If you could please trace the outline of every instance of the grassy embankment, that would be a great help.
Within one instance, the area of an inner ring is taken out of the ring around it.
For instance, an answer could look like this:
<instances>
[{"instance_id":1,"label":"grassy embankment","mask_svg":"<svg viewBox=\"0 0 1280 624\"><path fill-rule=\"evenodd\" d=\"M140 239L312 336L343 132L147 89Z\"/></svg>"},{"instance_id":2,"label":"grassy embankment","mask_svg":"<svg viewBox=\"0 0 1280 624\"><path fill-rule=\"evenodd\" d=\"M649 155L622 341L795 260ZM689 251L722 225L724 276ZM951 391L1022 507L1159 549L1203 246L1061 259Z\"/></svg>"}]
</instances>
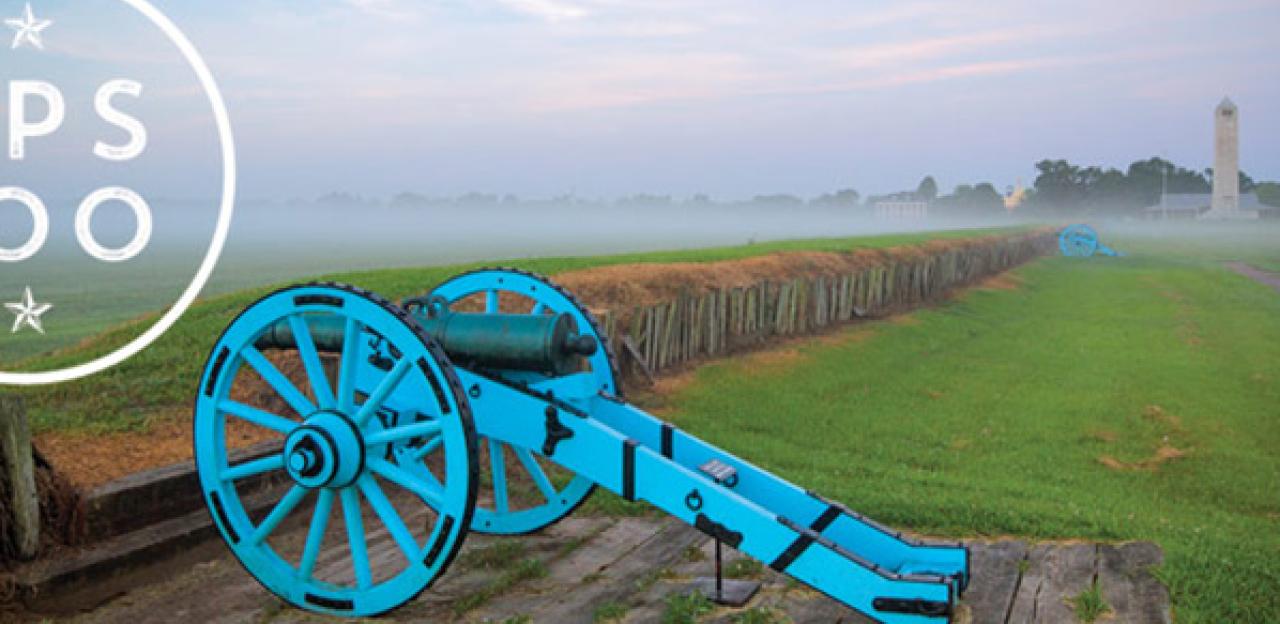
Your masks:
<instances>
[{"instance_id":1,"label":"grassy embankment","mask_svg":"<svg viewBox=\"0 0 1280 624\"><path fill-rule=\"evenodd\" d=\"M1157 541L1167 553L1160 575L1172 588L1178 622L1272 622L1280 610L1280 293L1220 267L1223 260L1240 259L1260 266L1280 266L1280 229L1274 226L1231 240L1110 237L1109 243L1130 253L1125 258L1048 258L1017 270L1018 288L976 291L938 308L918 312L898 322L859 326L787 351L712 364L698 370L692 382L669 400L677 424L792 479L892 525L932 534L993 535Z\"/></svg>"},{"instance_id":2,"label":"grassy embankment","mask_svg":"<svg viewBox=\"0 0 1280 624\"><path fill-rule=\"evenodd\" d=\"M17 390L26 396L34 430L38 433L53 430L117 431L144 429L157 419L189 417L190 401L207 351L230 320L252 301L276 286L263 287L198 301L169 332L143 352L122 365L84 380L47 387ZM316 278L352 283L393 299L424 292L454 274L472 268L497 264L518 267L550 275L571 270L614 264L648 262L706 262L746 257L781 251L837 251L858 248L882 248L940 238L955 238L985 235L1000 231L988 229L771 242L740 246L607 256L547 258L405 269L393 269L330 275ZM19 370L48 370L83 361L90 355L108 352L140 333L155 317L149 317L140 322L127 323L79 345L24 361ZM135 296L146 296L135 284Z\"/></svg>"}]
</instances>

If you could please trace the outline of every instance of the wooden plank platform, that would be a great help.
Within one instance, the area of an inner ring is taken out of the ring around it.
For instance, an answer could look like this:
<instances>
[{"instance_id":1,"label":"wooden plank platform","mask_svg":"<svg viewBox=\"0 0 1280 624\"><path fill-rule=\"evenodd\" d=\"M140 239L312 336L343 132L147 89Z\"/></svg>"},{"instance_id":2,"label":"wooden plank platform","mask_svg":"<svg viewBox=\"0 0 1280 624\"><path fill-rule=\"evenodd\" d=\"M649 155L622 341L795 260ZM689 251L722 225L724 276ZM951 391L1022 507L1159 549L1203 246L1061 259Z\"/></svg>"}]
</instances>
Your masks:
<instances>
[{"instance_id":1,"label":"wooden plank platform","mask_svg":"<svg viewBox=\"0 0 1280 624\"><path fill-rule=\"evenodd\" d=\"M381 619L391 622L593 624L597 622L660 623L672 597L688 592L694 578L712 574L713 543L703 534L671 519L572 517L538 534L519 538L470 535L462 555L436 585L415 600ZM974 580L954 621L960 624L1076 623L1072 599L1095 584L1112 611L1103 621L1137 624L1170 623L1169 594L1148 570L1162 561L1161 551L1150 542L1115 545L1081 542L1028 544L1017 539L973 543L972 558ZM158 564L150 576L129 583L130 589L111 601L74 616L75 621L132 624L178 621L227 622L335 622L288 607L260 588L229 555L220 551L214 559L194 566L189 561L169 570ZM743 556L726 547L725 566L764 584L754 599L741 609L716 608L699 621L725 624L738 621L747 610L773 614L775 622L863 624L870 620L762 565L733 563ZM535 560L538 573L514 582L502 578L518 561L480 563L485 553L510 552L512 559ZM370 537L370 554L374 563L395 549L384 531ZM621 620L596 619L607 612L624 614ZM518 542L518 548L494 549L500 542ZM301 526L291 530L302 538Z\"/></svg>"}]
</instances>

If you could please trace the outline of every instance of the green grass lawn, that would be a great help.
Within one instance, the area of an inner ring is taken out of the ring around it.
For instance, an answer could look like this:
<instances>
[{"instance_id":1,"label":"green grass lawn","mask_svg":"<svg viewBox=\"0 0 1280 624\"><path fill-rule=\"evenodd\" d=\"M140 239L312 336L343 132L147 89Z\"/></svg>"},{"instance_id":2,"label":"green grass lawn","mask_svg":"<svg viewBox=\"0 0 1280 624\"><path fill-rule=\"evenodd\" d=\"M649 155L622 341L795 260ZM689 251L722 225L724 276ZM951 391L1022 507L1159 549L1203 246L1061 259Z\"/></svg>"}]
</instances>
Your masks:
<instances>
[{"instance_id":1,"label":"green grass lawn","mask_svg":"<svg viewBox=\"0 0 1280 624\"><path fill-rule=\"evenodd\" d=\"M142 353L119 366L86 379L54 386L14 390L26 396L33 427L37 432L55 429L120 430L145 428L153 418L187 416L201 367L211 346L231 319L252 301L280 284L226 294L197 302L169 332ZM727 260L781 251L810 250L835 251L859 248L882 248L934 239L980 236L1008 230L974 229L859 237L766 242L742 246L586 257L546 258L405 269L388 269L316 277L355 284L394 299L424 292L453 275L471 268L496 264L514 266L551 275L565 271L619 263ZM104 354L142 333L153 317L125 324L92 339L54 353L27 358L14 368L21 370L49 370L84 361L90 356ZM128 293L141 297L152 295L136 285Z\"/></svg>"},{"instance_id":2,"label":"green grass lawn","mask_svg":"<svg viewBox=\"0 0 1280 624\"><path fill-rule=\"evenodd\" d=\"M749 358L708 365L671 402L677 424L804 485L890 524L932 534L1095 538L1105 540L1156 540L1166 551L1166 563L1158 573L1171 587L1179 622L1273 622L1280 618L1280 293L1220 268L1219 261L1241 252L1199 241L1116 238L1108 242L1131 253L1127 258L1047 258L1019 270L1020 289L979 291L901 322L851 328L863 333L847 340L809 342L797 358ZM1269 248L1250 246L1245 257L1260 264L1280 261L1280 244ZM1162 446L1187 453L1155 467L1151 460Z\"/></svg>"}]
</instances>

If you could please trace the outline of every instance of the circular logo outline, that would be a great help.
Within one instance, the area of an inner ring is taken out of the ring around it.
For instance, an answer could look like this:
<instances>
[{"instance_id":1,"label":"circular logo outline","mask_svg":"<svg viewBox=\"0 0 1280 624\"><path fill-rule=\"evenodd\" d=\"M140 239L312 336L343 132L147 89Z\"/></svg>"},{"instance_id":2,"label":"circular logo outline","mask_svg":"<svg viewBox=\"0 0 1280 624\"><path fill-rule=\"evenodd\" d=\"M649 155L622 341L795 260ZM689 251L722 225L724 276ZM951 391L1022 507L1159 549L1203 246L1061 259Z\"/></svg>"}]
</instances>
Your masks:
<instances>
[{"instance_id":1,"label":"circular logo outline","mask_svg":"<svg viewBox=\"0 0 1280 624\"><path fill-rule=\"evenodd\" d=\"M74 380L100 372L121 363L150 345L173 326L192 304L211 276L226 242L234 209L236 186L236 154L227 109L218 86L204 60L191 42L177 26L147 0L120 0L144 16L160 29L179 50L196 75L212 108L218 133L223 166L222 194L218 218L210 244L203 260L191 282L171 307L143 333L118 349L88 362L52 371L26 372L0 372L0 385L42 385Z\"/></svg>"}]
</instances>

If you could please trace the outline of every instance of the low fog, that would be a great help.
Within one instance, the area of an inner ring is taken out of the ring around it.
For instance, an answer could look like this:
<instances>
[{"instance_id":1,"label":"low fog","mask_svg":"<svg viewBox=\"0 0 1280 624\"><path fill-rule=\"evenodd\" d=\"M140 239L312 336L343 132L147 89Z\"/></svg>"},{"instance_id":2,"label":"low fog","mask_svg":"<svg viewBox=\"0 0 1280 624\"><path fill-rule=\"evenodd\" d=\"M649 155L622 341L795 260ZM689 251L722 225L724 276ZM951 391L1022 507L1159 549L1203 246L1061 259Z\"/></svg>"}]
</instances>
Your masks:
<instances>
[{"instance_id":1,"label":"low fog","mask_svg":"<svg viewBox=\"0 0 1280 624\"><path fill-rule=\"evenodd\" d=\"M774 205L750 203L685 202L672 204L599 202L527 201L513 204L469 204L456 202L401 206L380 202L352 203L280 203L248 202L238 207L230 240L212 288L230 287L241 281L241 269L251 266L274 279L356 269L504 260L538 256L574 256L745 244L785 239L865 235L963 227L980 227L1010 223L1010 217L934 220L875 219L867 206Z\"/></svg>"},{"instance_id":2,"label":"low fog","mask_svg":"<svg viewBox=\"0 0 1280 624\"><path fill-rule=\"evenodd\" d=\"M860 236L1036 223L1062 224L1085 221L1097 226L1104 241L1122 237L1140 246L1143 237L1186 239L1191 252L1199 241L1207 247L1228 238L1246 246L1280 244L1267 239L1274 228L1243 229L1220 224L1152 222L1102 206L1075 204L1070 211L1047 208L1007 211L993 199L980 210L940 198L927 217L877 215L874 201L851 201L836 194L804 201L783 194L745 201L717 201L702 197L678 200L653 195L606 201L573 199L519 200L492 197L364 199L339 193L308 201L241 200L236 207L229 238L213 276L201 292L204 298L242 289L314 278L326 274L374 269L479 262L496 264L528 257L575 256L742 245L789 239ZM80 341L111 326L170 306L187 286L207 250L217 211L211 202L152 200L154 227L151 242L135 259L110 264L90 258L76 242L73 201L49 201L50 229L47 244L31 259L0 265L0 300L16 301L29 286L38 301L53 303L44 336L31 331L14 334L0 344L0 361L10 361ZM94 236L101 245L118 248L133 235L134 219L127 208L105 203L92 220ZM0 246L15 248L31 234L28 212L10 201L0 212Z\"/></svg>"}]
</instances>

